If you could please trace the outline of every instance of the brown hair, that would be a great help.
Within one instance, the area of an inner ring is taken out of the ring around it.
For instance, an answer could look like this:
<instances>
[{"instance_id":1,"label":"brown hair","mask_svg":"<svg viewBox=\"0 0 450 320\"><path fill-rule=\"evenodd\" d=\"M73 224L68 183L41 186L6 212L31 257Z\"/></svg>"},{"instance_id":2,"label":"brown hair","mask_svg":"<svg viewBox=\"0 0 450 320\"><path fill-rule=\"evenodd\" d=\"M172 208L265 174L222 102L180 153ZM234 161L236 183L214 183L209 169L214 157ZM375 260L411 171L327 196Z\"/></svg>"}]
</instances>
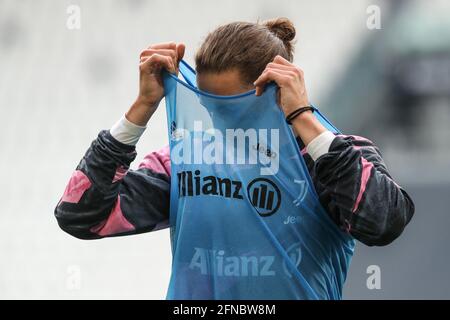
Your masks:
<instances>
[{"instance_id":1,"label":"brown hair","mask_svg":"<svg viewBox=\"0 0 450 320\"><path fill-rule=\"evenodd\" d=\"M292 62L294 48L292 43L296 33L293 23L288 18L276 18L278 19L269 20L262 23L235 22L220 26L208 35L195 55L196 69L197 73L208 72L212 72L217 73L235 68L239 70L245 82L253 83L265 69L266 65L279 55Z\"/></svg>"}]
</instances>

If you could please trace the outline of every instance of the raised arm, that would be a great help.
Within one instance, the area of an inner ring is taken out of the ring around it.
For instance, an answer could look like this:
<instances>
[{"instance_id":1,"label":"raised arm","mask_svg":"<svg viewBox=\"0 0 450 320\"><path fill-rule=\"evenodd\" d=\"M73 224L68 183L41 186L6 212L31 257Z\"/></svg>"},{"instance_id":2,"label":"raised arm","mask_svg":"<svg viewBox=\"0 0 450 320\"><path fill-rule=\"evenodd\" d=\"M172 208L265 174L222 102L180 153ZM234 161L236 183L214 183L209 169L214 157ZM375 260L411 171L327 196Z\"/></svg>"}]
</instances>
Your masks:
<instances>
[{"instance_id":1,"label":"raised arm","mask_svg":"<svg viewBox=\"0 0 450 320\"><path fill-rule=\"evenodd\" d=\"M102 131L89 148L70 179L63 196L56 206L55 215L61 228L73 236L84 239L95 239L110 236L126 235L158 230L167 227L169 222L170 161L167 149L149 154L137 170L130 170L130 164L136 157L135 146L147 123L157 108L164 94L164 90L161 75L163 69L176 73L185 49L184 45L170 42L152 45L141 52L139 65L140 77L138 97L126 114L110 131Z\"/></svg>"}]
</instances>

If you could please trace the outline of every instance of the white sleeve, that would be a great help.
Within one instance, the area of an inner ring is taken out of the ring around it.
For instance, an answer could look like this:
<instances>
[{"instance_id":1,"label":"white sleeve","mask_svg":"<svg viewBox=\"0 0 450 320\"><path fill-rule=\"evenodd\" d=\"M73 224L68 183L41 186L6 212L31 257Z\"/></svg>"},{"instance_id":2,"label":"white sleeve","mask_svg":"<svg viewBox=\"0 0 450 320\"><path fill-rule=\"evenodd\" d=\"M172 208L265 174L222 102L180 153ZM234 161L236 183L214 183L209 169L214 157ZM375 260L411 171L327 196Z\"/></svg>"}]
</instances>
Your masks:
<instances>
[{"instance_id":1,"label":"white sleeve","mask_svg":"<svg viewBox=\"0 0 450 320\"><path fill-rule=\"evenodd\" d=\"M334 140L335 136L332 132L327 130L315 138L306 146L306 150L315 162L319 157L328 152L332 142Z\"/></svg>"},{"instance_id":2,"label":"white sleeve","mask_svg":"<svg viewBox=\"0 0 450 320\"><path fill-rule=\"evenodd\" d=\"M133 123L128 120L123 115L120 120L115 123L110 130L110 134L117 140L122 143L129 145L136 145L147 126L140 126Z\"/></svg>"}]
</instances>

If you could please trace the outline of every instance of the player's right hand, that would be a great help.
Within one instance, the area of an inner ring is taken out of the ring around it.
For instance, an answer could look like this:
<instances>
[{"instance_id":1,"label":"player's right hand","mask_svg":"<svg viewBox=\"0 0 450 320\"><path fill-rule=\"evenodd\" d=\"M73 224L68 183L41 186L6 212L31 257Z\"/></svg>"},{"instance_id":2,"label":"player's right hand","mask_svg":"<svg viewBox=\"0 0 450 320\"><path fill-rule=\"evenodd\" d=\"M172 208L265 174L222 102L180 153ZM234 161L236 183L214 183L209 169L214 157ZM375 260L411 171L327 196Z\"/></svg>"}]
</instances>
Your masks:
<instances>
[{"instance_id":1,"label":"player's right hand","mask_svg":"<svg viewBox=\"0 0 450 320\"><path fill-rule=\"evenodd\" d=\"M141 52L139 68L140 72L140 79L139 92L137 100L140 105L146 106L150 109L156 109L156 108L164 96L164 90L162 78L162 70L165 69L172 73L178 73L178 65L181 59L183 58L185 50L185 45L181 43L177 44L173 42L161 43L152 45Z\"/></svg>"}]
</instances>

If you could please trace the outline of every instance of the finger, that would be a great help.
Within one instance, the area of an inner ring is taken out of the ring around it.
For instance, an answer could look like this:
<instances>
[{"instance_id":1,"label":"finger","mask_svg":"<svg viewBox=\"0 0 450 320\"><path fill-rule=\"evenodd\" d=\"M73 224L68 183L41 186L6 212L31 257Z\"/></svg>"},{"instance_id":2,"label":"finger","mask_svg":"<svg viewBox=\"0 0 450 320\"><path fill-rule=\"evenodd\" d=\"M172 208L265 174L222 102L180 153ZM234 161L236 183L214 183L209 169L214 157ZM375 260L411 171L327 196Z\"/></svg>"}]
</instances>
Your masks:
<instances>
[{"instance_id":1,"label":"finger","mask_svg":"<svg viewBox=\"0 0 450 320\"><path fill-rule=\"evenodd\" d=\"M147 68L151 71L160 70L162 66L163 67L168 71L174 73L176 72L175 67L175 66L171 57L157 54L154 54L148 58L143 64L141 64L144 69Z\"/></svg>"},{"instance_id":2,"label":"finger","mask_svg":"<svg viewBox=\"0 0 450 320\"><path fill-rule=\"evenodd\" d=\"M172 64L174 67L172 72L172 67L166 69L170 72L177 73L175 66L177 66L177 55L175 50L167 49L145 49L141 54L141 63L142 63L148 60L147 59L156 54L169 57L172 59Z\"/></svg>"},{"instance_id":3,"label":"finger","mask_svg":"<svg viewBox=\"0 0 450 320\"><path fill-rule=\"evenodd\" d=\"M287 70L272 68L266 68L264 72L262 73L266 72L273 71L280 74L287 76L292 79L295 80L297 76L296 72L292 70Z\"/></svg>"},{"instance_id":4,"label":"finger","mask_svg":"<svg viewBox=\"0 0 450 320\"><path fill-rule=\"evenodd\" d=\"M267 82L274 81L280 81L281 79L281 84L283 84L288 80L294 75L293 72L286 71L282 70L266 69L261 75L254 83L255 86L260 86L266 84Z\"/></svg>"},{"instance_id":5,"label":"finger","mask_svg":"<svg viewBox=\"0 0 450 320\"><path fill-rule=\"evenodd\" d=\"M164 42L166 43L162 43L154 44L148 47L148 49L170 49L175 50L176 48L176 43L174 42Z\"/></svg>"},{"instance_id":6,"label":"finger","mask_svg":"<svg viewBox=\"0 0 450 320\"><path fill-rule=\"evenodd\" d=\"M167 49L147 49L141 52L141 61L142 63L142 58L149 57L155 54L157 54L170 57L173 61L173 64L176 65L177 63L177 55L175 50Z\"/></svg>"},{"instance_id":7,"label":"finger","mask_svg":"<svg viewBox=\"0 0 450 320\"><path fill-rule=\"evenodd\" d=\"M280 107L281 105L281 90L278 89L277 92L277 103Z\"/></svg>"},{"instance_id":8,"label":"finger","mask_svg":"<svg viewBox=\"0 0 450 320\"><path fill-rule=\"evenodd\" d=\"M274 58L273 62L279 63L285 65L293 65L293 64L281 56L279 55L278 55Z\"/></svg>"},{"instance_id":9,"label":"finger","mask_svg":"<svg viewBox=\"0 0 450 320\"><path fill-rule=\"evenodd\" d=\"M292 70L296 67L294 66L290 66L278 63L272 62L271 62L267 64L266 68L271 68L283 70Z\"/></svg>"},{"instance_id":10,"label":"finger","mask_svg":"<svg viewBox=\"0 0 450 320\"><path fill-rule=\"evenodd\" d=\"M300 82L300 84L304 84L304 75L303 71L299 68L295 66L288 66L275 63L269 63L264 71L265 72L269 71L270 70L274 70L284 74L288 75L293 78L296 82Z\"/></svg>"},{"instance_id":11,"label":"finger","mask_svg":"<svg viewBox=\"0 0 450 320\"><path fill-rule=\"evenodd\" d=\"M179 64L182 59L183 59L185 52L185 45L182 43L178 44L177 43L176 50L177 56L177 60L175 61L176 67L176 73L178 76L179 68Z\"/></svg>"},{"instance_id":12,"label":"finger","mask_svg":"<svg viewBox=\"0 0 450 320\"><path fill-rule=\"evenodd\" d=\"M264 90L265 84L269 81L270 81L267 75L267 73L263 72L261 75L254 83L256 91L255 94L256 96L260 96Z\"/></svg>"},{"instance_id":13,"label":"finger","mask_svg":"<svg viewBox=\"0 0 450 320\"><path fill-rule=\"evenodd\" d=\"M256 86L255 90L256 90L255 94L256 96L260 96L262 93L263 92L263 88L260 86Z\"/></svg>"},{"instance_id":14,"label":"finger","mask_svg":"<svg viewBox=\"0 0 450 320\"><path fill-rule=\"evenodd\" d=\"M154 54L158 54L168 56L170 56L175 62L177 58L176 50L166 49L146 49L141 52L140 57L150 56Z\"/></svg>"},{"instance_id":15,"label":"finger","mask_svg":"<svg viewBox=\"0 0 450 320\"><path fill-rule=\"evenodd\" d=\"M256 87L256 95L261 95L265 85L269 82L274 81L279 85L277 86L283 87L292 79L292 75L285 73L283 73L278 70L267 70L253 83Z\"/></svg>"},{"instance_id":16,"label":"finger","mask_svg":"<svg viewBox=\"0 0 450 320\"><path fill-rule=\"evenodd\" d=\"M302 77L303 77L303 70L298 67L294 65L286 65L278 63L271 62L265 67L267 68L271 68L280 70L284 70L291 71Z\"/></svg>"},{"instance_id":17,"label":"finger","mask_svg":"<svg viewBox=\"0 0 450 320\"><path fill-rule=\"evenodd\" d=\"M185 52L185 44L181 43L179 44L177 44L176 48L177 58L177 62L181 61L183 59Z\"/></svg>"}]
</instances>

